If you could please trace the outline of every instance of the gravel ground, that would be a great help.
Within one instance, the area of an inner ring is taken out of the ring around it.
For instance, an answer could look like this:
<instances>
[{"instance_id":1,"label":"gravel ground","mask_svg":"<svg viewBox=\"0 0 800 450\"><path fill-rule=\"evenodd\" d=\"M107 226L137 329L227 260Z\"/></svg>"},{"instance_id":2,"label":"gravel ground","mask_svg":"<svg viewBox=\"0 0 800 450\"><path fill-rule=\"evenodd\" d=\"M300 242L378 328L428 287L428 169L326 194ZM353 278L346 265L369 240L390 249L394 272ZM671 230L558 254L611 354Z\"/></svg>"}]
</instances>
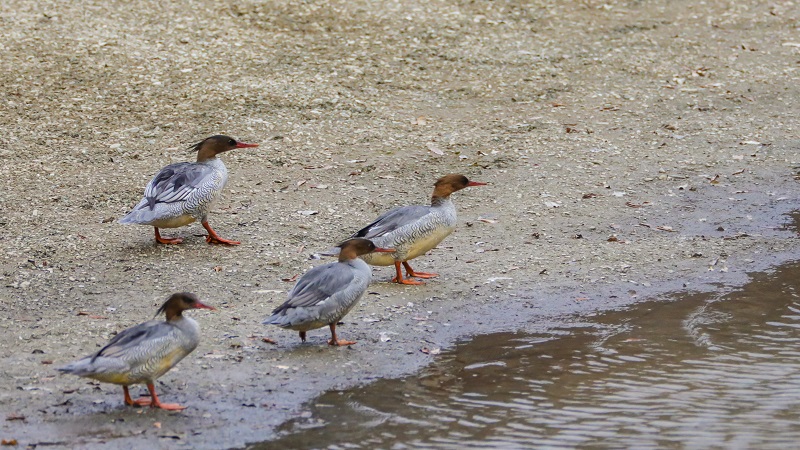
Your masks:
<instances>
[{"instance_id":1,"label":"gravel ground","mask_svg":"<svg viewBox=\"0 0 800 450\"><path fill-rule=\"evenodd\" d=\"M747 274L796 257L799 246L788 213L800 210L798 83L800 63L800 10L791 1L518 1L428 2L197 0L181 2L4 0L0 5L0 274L0 335L6 344L0 352L0 438L21 444L93 448L228 448L273 437L280 423L304 414L303 403L322 391L413 372L458 338L493 330L539 327L672 290L742 283ZM308 255L330 247L393 206L428 202L435 178L454 171L491 185L456 193L460 228L437 249L416 261L413 267L442 274L423 287L389 285L392 269L376 267L371 291L340 327L341 337L360 341L351 348L327 348L327 330L310 333L310 344L300 345L296 333L259 325L292 286L288 280L319 263ZM124 407L120 388L55 374L54 367L95 350L117 331L147 319L172 291L192 291L220 311L193 313L203 328L203 343L158 385L163 401L189 405L182 414ZM222 237L242 241L241 247L208 247L198 224L164 233L188 238L180 246L153 246L152 229L115 223L139 200L145 183L165 164L192 159L185 147L217 132L262 146L224 154L230 184L209 221Z\"/></svg>"}]
</instances>

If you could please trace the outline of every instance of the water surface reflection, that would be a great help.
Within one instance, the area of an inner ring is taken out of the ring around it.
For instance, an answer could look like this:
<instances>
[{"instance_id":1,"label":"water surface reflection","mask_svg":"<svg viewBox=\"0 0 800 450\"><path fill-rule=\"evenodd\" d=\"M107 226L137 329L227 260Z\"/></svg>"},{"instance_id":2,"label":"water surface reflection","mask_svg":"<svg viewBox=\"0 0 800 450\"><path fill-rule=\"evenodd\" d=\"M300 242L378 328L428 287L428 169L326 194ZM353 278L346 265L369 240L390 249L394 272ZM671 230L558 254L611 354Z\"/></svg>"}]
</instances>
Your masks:
<instances>
[{"instance_id":1,"label":"water surface reflection","mask_svg":"<svg viewBox=\"0 0 800 450\"><path fill-rule=\"evenodd\" d=\"M792 448L800 441L800 342L800 263L793 263L769 275L763 275L737 292L722 296L685 294L667 301L643 303L623 311L607 313L545 335L501 333L477 337L444 354L418 376L378 382L362 388L324 394L313 404L311 417L297 419L285 426L286 435L275 441L259 444L252 448L404 448L569 447L594 445L631 448Z\"/></svg>"}]
</instances>

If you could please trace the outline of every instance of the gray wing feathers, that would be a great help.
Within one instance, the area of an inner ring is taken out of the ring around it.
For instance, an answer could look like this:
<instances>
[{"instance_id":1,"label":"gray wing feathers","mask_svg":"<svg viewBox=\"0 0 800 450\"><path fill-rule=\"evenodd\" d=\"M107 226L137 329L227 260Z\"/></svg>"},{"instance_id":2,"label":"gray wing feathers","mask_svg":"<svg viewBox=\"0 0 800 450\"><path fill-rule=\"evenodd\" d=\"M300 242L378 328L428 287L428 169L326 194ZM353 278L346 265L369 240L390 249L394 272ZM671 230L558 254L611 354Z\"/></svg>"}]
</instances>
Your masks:
<instances>
[{"instance_id":1,"label":"gray wing feathers","mask_svg":"<svg viewBox=\"0 0 800 450\"><path fill-rule=\"evenodd\" d=\"M106 374L125 373L131 371L131 366L123 360L116 358L110 358L102 357L95 359L91 356L89 356L57 369L58 371L79 376L89 376L106 373Z\"/></svg>"},{"instance_id":2,"label":"gray wing feathers","mask_svg":"<svg viewBox=\"0 0 800 450\"><path fill-rule=\"evenodd\" d=\"M130 213L118 221L122 223L148 223L158 217L171 204L190 201L193 195L202 194L213 189L215 170L207 165L184 162L169 165L165 167L150 181L145 189L144 197Z\"/></svg>"},{"instance_id":3,"label":"gray wing feathers","mask_svg":"<svg viewBox=\"0 0 800 450\"><path fill-rule=\"evenodd\" d=\"M331 263L313 268L300 279L289 293L287 301L275 310L284 309L290 307L304 307L317 305L336 293L346 288L354 278L354 274L349 266L337 263Z\"/></svg>"},{"instance_id":4,"label":"gray wing feathers","mask_svg":"<svg viewBox=\"0 0 800 450\"><path fill-rule=\"evenodd\" d=\"M109 343L96 353L58 369L60 371L81 376L103 373L118 373L127 372L160 356L165 355L174 350L180 345L180 330L175 326L167 322L152 320L125 330L116 335Z\"/></svg>"},{"instance_id":5,"label":"gray wing feathers","mask_svg":"<svg viewBox=\"0 0 800 450\"><path fill-rule=\"evenodd\" d=\"M150 350L154 347L156 343L166 338L173 338L179 331L176 327L168 322L155 320L151 320L140 324L122 331L109 341L109 343L96 353L93 358L102 356L109 357L118 357L137 352L146 349Z\"/></svg>"},{"instance_id":6,"label":"gray wing feathers","mask_svg":"<svg viewBox=\"0 0 800 450\"><path fill-rule=\"evenodd\" d=\"M405 226L416 222L425 216L431 213L431 207L427 206L415 205L413 206L406 206L393 209L381 215L372 223L355 233L352 237L362 237L367 239L371 239L383 236Z\"/></svg>"},{"instance_id":7,"label":"gray wing feathers","mask_svg":"<svg viewBox=\"0 0 800 450\"><path fill-rule=\"evenodd\" d=\"M145 189L145 199L152 199L151 201L167 203L186 200L198 187L202 186L208 177L213 175L213 169L207 166L193 163L176 163L165 167L154 177Z\"/></svg>"},{"instance_id":8,"label":"gray wing feathers","mask_svg":"<svg viewBox=\"0 0 800 450\"><path fill-rule=\"evenodd\" d=\"M347 291L355 277L352 267L348 265L336 262L316 267L309 271L300 279L289 293L287 301L275 309L270 317L265 320L263 324L272 324L286 327L295 325L300 322L318 319L330 309L336 310L340 305L333 305L342 294Z\"/></svg>"}]
</instances>

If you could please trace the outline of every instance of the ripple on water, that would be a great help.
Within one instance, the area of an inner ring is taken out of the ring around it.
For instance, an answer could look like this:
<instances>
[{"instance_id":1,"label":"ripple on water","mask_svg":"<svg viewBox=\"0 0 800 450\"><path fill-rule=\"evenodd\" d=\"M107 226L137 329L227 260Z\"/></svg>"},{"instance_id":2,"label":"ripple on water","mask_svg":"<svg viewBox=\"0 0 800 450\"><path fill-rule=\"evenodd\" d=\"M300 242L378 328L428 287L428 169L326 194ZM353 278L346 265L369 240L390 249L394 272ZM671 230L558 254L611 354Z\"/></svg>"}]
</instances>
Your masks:
<instances>
[{"instance_id":1,"label":"ripple on water","mask_svg":"<svg viewBox=\"0 0 800 450\"><path fill-rule=\"evenodd\" d=\"M334 407L314 408L314 419L328 425L307 430L298 422L296 431L263 446L291 448L310 441L319 447L388 448L512 448L531 447L564 448L601 443L605 446L643 449L673 447L791 448L800 438L800 308L795 291L800 275L800 264L793 264L723 297L693 295L668 301L644 303L627 310L595 316L595 323L584 323L546 335L525 336L514 333L501 333L459 345L418 377L383 381L347 392L326 394L316 402Z\"/></svg>"}]
</instances>

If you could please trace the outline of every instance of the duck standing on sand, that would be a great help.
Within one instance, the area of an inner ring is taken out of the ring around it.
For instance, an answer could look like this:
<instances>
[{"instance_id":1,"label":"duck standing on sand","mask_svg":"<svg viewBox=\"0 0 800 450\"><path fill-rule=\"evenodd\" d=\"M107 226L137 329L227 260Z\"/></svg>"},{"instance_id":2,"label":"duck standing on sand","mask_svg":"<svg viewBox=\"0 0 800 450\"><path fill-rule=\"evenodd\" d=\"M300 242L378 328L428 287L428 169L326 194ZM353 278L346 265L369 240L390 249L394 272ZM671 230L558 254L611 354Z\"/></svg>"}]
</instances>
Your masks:
<instances>
[{"instance_id":1,"label":"duck standing on sand","mask_svg":"<svg viewBox=\"0 0 800 450\"><path fill-rule=\"evenodd\" d=\"M315 267L303 275L288 294L288 299L273 311L271 316L262 323L271 324L299 331L300 338L305 343L307 331L329 325L332 337L327 344L335 346L353 345L355 341L338 340L336 333L336 325L358 302L366 290L372 278L371 268L357 257L377 252L392 252L396 250L376 247L370 240L358 238L348 240L338 245L340 249L338 262L330 263Z\"/></svg>"},{"instance_id":2,"label":"duck standing on sand","mask_svg":"<svg viewBox=\"0 0 800 450\"><path fill-rule=\"evenodd\" d=\"M98 352L56 370L63 372L123 386L125 405L147 406L169 410L182 410L187 407L176 404L161 403L155 391L154 381L168 371L197 347L200 337L199 327L196 321L182 315L183 311L190 309L215 309L200 302L193 293L175 293L161 307L156 314L166 313L166 321L151 320L124 330L119 333ZM151 396L133 400L130 396L128 386L145 382Z\"/></svg>"},{"instance_id":3,"label":"duck standing on sand","mask_svg":"<svg viewBox=\"0 0 800 450\"><path fill-rule=\"evenodd\" d=\"M237 245L241 242L224 239L217 235L208 223L207 217L213 203L222 191L227 181L227 169L221 160L217 158L218 154L237 148L257 147L259 145L239 142L228 136L216 135L205 139L189 148L197 151L197 161L193 163L185 162L170 164L159 171L146 187L144 197L134 209L118 222L124 224L137 224L150 225L155 228L155 239L158 244L180 244L183 238L164 238L160 236L159 228L177 228L199 220L208 233L205 240L210 244Z\"/></svg>"},{"instance_id":4,"label":"duck standing on sand","mask_svg":"<svg viewBox=\"0 0 800 450\"><path fill-rule=\"evenodd\" d=\"M403 284L416 285L425 284L421 281L402 278L401 265L405 266L407 277L432 278L439 275L434 273L416 272L409 265L408 261L424 254L433 248L454 231L457 221L456 209L450 198L450 194L470 186L482 186L488 183L469 181L466 176L458 174L449 174L438 179L435 184L430 206L416 205L399 207L382 214L373 222L357 232L351 237L360 237L371 240L378 246L394 248L395 253L370 253L360 257L369 264L381 266L395 265L397 275L391 281Z\"/></svg>"}]
</instances>

